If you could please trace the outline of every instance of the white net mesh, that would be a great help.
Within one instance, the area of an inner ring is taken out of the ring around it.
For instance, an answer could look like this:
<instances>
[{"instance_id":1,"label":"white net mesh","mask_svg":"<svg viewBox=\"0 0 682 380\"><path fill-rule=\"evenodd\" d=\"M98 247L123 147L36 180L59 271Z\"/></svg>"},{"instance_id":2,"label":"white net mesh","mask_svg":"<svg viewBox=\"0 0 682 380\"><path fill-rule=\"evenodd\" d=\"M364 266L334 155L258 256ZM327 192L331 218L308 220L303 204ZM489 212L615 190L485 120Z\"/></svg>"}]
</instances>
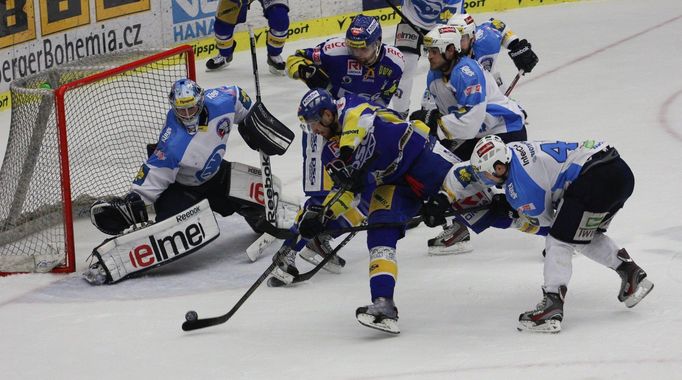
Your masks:
<instances>
[{"instance_id":1,"label":"white net mesh","mask_svg":"<svg viewBox=\"0 0 682 380\"><path fill-rule=\"evenodd\" d=\"M0 272L50 271L57 265L71 272L74 268L66 237L59 136L59 128L65 128L67 141L68 165L73 218L88 215L89 206L96 199L122 195L126 193L140 165L147 157L146 145L156 142L168 109L167 94L174 80L188 76L187 52L171 54L137 67L141 59L154 55L160 51L136 51L89 58L16 81L11 85L12 103L12 117L7 147L0 175ZM124 71L110 74L84 85L68 89L64 94L65 126L58 126L54 89L71 82L113 69L124 67ZM48 83L52 89L45 89Z\"/></svg>"}]
</instances>

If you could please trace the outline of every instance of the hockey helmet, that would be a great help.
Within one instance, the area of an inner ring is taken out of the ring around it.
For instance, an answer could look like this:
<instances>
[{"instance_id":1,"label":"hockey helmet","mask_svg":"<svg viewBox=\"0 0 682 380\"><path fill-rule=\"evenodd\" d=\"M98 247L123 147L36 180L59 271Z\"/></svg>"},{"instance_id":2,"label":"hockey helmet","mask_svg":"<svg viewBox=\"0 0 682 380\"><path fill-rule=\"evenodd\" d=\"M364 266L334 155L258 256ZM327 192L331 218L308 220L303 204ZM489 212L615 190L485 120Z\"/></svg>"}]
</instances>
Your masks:
<instances>
[{"instance_id":1,"label":"hockey helmet","mask_svg":"<svg viewBox=\"0 0 682 380\"><path fill-rule=\"evenodd\" d=\"M481 180L488 185L497 185L484 175L487 173L498 178L505 179L496 174L495 164L502 164L508 167L512 157L511 149L506 145L501 138L495 135L489 135L480 139L476 144L470 159L470 164Z\"/></svg>"},{"instance_id":2,"label":"hockey helmet","mask_svg":"<svg viewBox=\"0 0 682 380\"><path fill-rule=\"evenodd\" d=\"M474 39L476 32L476 25L474 20L472 16L468 14L453 14L447 22L447 25L454 26L457 28L461 36L468 36L472 39Z\"/></svg>"},{"instance_id":3,"label":"hockey helmet","mask_svg":"<svg viewBox=\"0 0 682 380\"><path fill-rule=\"evenodd\" d=\"M187 129L191 133L196 133L197 127L199 123L199 118L204 102L204 91L197 83L190 79L181 79L173 83L169 96L169 102L174 113L179 120Z\"/></svg>"},{"instance_id":4,"label":"hockey helmet","mask_svg":"<svg viewBox=\"0 0 682 380\"><path fill-rule=\"evenodd\" d=\"M426 34L423 41L425 49L437 48L441 54L445 53L449 45L454 45L456 53L461 53L461 34L455 26L439 24Z\"/></svg>"},{"instance_id":5,"label":"hockey helmet","mask_svg":"<svg viewBox=\"0 0 682 380\"><path fill-rule=\"evenodd\" d=\"M303 123L308 124L318 122L321 120L322 111L326 109L331 111L336 115L336 103L333 97L326 89L318 88L309 91L303 96L298 109L298 114L299 118Z\"/></svg>"},{"instance_id":6,"label":"hockey helmet","mask_svg":"<svg viewBox=\"0 0 682 380\"><path fill-rule=\"evenodd\" d=\"M381 46L382 32L381 26L378 20L373 17L360 14L353 19L346 33L346 44L353 56L364 65L370 65L376 62L378 58Z\"/></svg>"}]
</instances>

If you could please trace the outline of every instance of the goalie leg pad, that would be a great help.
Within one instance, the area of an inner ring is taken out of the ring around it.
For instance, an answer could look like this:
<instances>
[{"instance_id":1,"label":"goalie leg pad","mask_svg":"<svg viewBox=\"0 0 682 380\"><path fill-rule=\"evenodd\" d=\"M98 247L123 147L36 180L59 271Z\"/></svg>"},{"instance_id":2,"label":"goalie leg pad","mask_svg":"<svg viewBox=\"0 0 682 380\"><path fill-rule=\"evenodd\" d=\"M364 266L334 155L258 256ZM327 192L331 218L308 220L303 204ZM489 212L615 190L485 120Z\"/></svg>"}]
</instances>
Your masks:
<instances>
[{"instance_id":1,"label":"goalie leg pad","mask_svg":"<svg viewBox=\"0 0 682 380\"><path fill-rule=\"evenodd\" d=\"M199 203L163 221L115 238L108 239L94 249L92 255L96 260L84 274L86 281L96 284L113 284L178 259L196 251L218 237L220 232L214 215L206 199Z\"/></svg>"},{"instance_id":2,"label":"goalie leg pad","mask_svg":"<svg viewBox=\"0 0 682 380\"><path fill-rule=\"evenodd\" d=\"M262 183L261 169L256 167L236 162L231 162L230 184L226 194L231 198L235 198L240 201L244 201L250 204L263 206L266 200L264 192L267 190ZM276 206L277 224L278 228L287 228L291 227L300 208L298 200L286 198L281 192L281 180L272 174L272 188Z\"/></svg>"},{"instance_id":3,"label":"goalie leg pad","mask_svg":"<svg viewBox=\"0 0 682 380\"><path fill-rule=\"evenodd\" d=\"M250 148L254 150L260 150L268 155L281 155L285 153L295 136L293 131L288 128L271 114L265 107L262 102L257 101L252 107L243 121L239 123L238 130L240 134Z\"/></svg>"}]
</instances>

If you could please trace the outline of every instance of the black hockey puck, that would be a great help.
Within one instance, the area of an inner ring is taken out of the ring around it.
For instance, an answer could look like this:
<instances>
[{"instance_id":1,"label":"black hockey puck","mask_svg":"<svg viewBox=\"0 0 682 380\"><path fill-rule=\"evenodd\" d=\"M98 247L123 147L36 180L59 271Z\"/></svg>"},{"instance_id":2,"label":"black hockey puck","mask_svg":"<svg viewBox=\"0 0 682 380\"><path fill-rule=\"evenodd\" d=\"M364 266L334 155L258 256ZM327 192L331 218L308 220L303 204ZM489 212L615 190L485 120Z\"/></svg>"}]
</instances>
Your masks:
<instances>
[{"instance_id":1,"label":"black hockey puck","mask_svg":"<svg viewBox=\"0 0 682 380\"><path fill-rule=\"evenodd\" d=\"M194 321L198 319L198 315L196 311L191 310L186 313L185 316L186 321L190 321L188 322Z\"/></svg>"}]
</instances>

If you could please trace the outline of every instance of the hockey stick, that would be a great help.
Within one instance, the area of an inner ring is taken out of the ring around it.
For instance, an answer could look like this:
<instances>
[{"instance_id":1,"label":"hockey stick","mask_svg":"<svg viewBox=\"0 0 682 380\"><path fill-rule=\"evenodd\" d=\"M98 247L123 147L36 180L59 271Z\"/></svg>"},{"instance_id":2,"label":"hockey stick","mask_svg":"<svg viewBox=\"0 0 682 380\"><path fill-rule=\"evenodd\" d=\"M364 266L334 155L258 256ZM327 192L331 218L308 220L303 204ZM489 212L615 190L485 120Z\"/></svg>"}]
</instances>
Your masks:
<instances>
[{"instance_id":1,"label":"hockey stick","mask_svg":"<svg viewBox=\"0 0 682 380\"><path fill-rule=\"evenodd\" d=\"M397 6L393 4L391 0L385 0L385 1L401 18L404 21L422 37L423 40L424 36L424 35L421 29L415 25L407 18L404 15L397 7Z\"/></svg>"},{"instance_id":2,"label":"hockey stick","mask_svg":"<svg viewBox=\"0 0 682 380\"><path fill-rule=\"evenodd\" d=\"M365 231L373 229L384 228L401 227L411 223L421 223L423 220L422 216L417 216L406 222L394 222L382 223L366 224L358 226L334 229L326 230L325 233L338 234ZM489 209L489 205L478 205L480 206L471 207L458 210L453 210L446 212L444 216L447 217L464 214L470 212L475 212ZM287 229L286 233L282 233L280 239L289 239L298 236Z\"/></svg>"},{"instance_id":3,"label":"hockey stick","mask_svg":"<svg viewBox=\"0 0 682 380\"><path fill-rule=\"evenodd\" d=\"M275 190L272 178L272 167L270 164L270 157L261 150L258 150L260 157L261 180L263 181L263 190L265 213L265 218L258 222L257 227L262 227L265 223L277 229L277 204L279 201L279 194ZM260 80L258 76L258 61L256 58L256 39L253 33L253 28L250 23L246 23L249 30L249 44L251 48L251 65L253 68L253 77L256 83L256 102L261 102L260 89ZM256 261L262 250L257 247L254 250L250 245L247 249L247 255L251 261ZM253 243L259 246L262 239L259 239ZM262 231L266 228L260 228ZM274 236L272 233L268 235Z\"/></svg>"},{"instance_id":4,"label":"hockey stick","mask_svg":"<svg viewBox=\"0 0 682 380\"><path fill-rule=\"evenodd\" d=\"M197 314L194 310L188 311L185 315L186 320L182 325L182 330L189 331L200 329L225 323L233 316L246 301L265 280L279 263L286 249L283 246L276 254L272 263L251 286L246 292L228 312L220 316L208 318L199 319ZM342 189L336 193L334 197L327 203L321 213L323 216L328 211L329 207L338 201L346 189ZM341 244L330 253L329 257L335 255L342 246Z\"/></svg>"},{"instance_id":5,"label":"hockey stick","mask_svg":"<svg viewBox=\"0 0 682 380\"><path fill-rule=\"evenodd\" d=\"M505 96L509 96L519 80L522 75L524 75L524 70L519 70L515 77L508 88L505 93Z\"/></svg>"},{"instance_id":6,"label":"hockey stick","mask_svg":"<svg viewBox=\"0 0 682 380\"><path fill-rule=\"evenodd\" d=\"M311 278L324 267L324 265L332 259L336 254L339 251L356 235L358 231L353 231L336 246L332 252L327 254L314 268L307 272L296 275L291 283L298 283L309 280Z\"/></svg>"}]
</instances>

